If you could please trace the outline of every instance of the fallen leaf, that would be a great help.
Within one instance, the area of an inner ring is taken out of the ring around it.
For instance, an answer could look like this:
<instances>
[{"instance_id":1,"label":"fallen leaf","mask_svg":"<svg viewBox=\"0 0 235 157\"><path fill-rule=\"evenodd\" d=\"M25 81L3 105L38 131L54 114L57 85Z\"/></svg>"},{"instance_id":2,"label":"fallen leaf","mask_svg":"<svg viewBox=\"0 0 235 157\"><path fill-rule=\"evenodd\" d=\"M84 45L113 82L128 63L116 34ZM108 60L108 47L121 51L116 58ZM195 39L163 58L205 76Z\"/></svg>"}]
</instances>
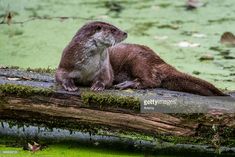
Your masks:
<instances>
[{"instance_id":1,"label":"fallen leaf","mask_svg":"<svg viewBox=\"0 0 235 157\"><path fill-rule=\"evenodd\" d=\"M205 34L195 33L191 35L194 37L201 38L205 38L207 36Z\"/></svg>"},{"instance_id":2,"label":"fallen leaf","mask_svg":"<svg viewBox=\"0 0 235 157\"><path fill-rule=\"evenodd\" d=\"M41 149L41 145L40 145L37 143L35 141L33 145L29 143L28 144L28 150L33 151L31 152L35 152Z\"/></svg>"},{"instance_id":3,"label":"fallen leaf","mask_svg":"<svg viewBox=\"0 0 235 157\"><path fill-rule=\"evenodd\" d=\"M198 0L187 0L186 3L186 8L189 10L196 9L200 7L206 6L207 4L208 3L204 3Z\"/></svg>"},{"instance_id":4,"label":"fallen leaf","mask_svg":"<svg viewBox=\"0 0 235 157\"><path fill-rule=\"evenodd\" d=\"M29 142L28 145L28 149L31 150L33 149L33 144L32 146Z\"/></svg>"},{"instance_id":5,"label":"fallen leaf","mask_svg":"<svg viewBox=\"0 0 235 157\"><path fill-rule=\"evenodd\" d=\"M180 41L182 42L177 43L177 47L178 46L182 48L189 48L198 47L201 45L198 43L193 43L185 41Z\"/></svg>"},{"instance_id":6,"label":"fallen leaf","mask_svg":"<svg viewBox=\"0 0 235 157\"><path fill-rule=\"evenodd\" d=\"M230 46L235 46L235 38L234 34L233 34L230 32L226 32L222 34L224 35L221 36L220 42L225 45Z\"/></svg>"},{"instance_id":7,"label":"fallen leaf","mask_svg":"<svg viewBox=\"0 0 235 157\"><path fill-rule=\"evenodd\" d=\"M154 36L154 39L159 40L164 40L168 39L168 36L156 36L158 35Z\"/></svg>"}]
</instances>

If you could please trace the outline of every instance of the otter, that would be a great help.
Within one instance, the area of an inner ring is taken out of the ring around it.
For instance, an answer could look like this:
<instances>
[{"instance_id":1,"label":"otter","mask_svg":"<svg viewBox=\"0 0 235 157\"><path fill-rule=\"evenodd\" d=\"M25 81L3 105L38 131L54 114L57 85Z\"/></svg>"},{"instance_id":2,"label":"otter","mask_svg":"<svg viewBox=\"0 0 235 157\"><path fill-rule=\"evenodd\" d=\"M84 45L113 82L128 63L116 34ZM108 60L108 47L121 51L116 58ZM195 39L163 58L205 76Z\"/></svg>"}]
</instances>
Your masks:
<instances>
[{"instance_id":1,"label":"otter","mask_svg":"<svg viewBox=\"0 0 235 157\"><path fill-rule=\"evenodd\" d=\"M62 55L61 60L55 74L55 79L58 84L62 85L65 90L70 91L75 91L79 89L75 84L84 85L92 85L92 87L96 87L96 90L102 90L106 87L111 87L113 79L113 74L109 59L109 55L105 49L116 44L122 41L127 38L127 33L112 25L111 24L99 21L94 21L84 25L84 26L80 28L67 46L63 51Z\"/></svg>"},{"instance_id":2,"label":"otter","mask_svg":"<svg viewBox=\"0 0 235 157\"><path fill-rule=\"evenodd\" d=\"M181 72L172 66L168 64L156 54L153 50L146 46L134 44L120 43L107 49L108 53L109 53L110 61L114 77L113 81L114 87L119 89L132 88L143 89L150 88L154 88L158 87L176 91L186 92L206 96L226 96L226 95L209 82L203 80L189 75Z\"/></svg>"}]
</instances>

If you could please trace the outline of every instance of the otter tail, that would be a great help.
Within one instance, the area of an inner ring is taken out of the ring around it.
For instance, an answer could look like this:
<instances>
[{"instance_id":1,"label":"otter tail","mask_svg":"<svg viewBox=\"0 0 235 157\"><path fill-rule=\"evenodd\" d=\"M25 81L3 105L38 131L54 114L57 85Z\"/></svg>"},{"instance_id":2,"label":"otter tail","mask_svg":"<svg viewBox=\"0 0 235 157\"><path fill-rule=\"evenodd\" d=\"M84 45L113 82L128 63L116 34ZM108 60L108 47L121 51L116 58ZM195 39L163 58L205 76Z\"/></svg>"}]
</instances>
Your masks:
<instances>
[{"instance_id":1,"label":"otter tail","mask_svg":"<svg viewBox=\"0 0 235 157\"><path fill-rule=\"evenodd\" d=\"M225 94L210 83L201 79L195 77L179 72L168 76L164 79L162 80L161 85L164 88L171 90L186 92L200 95L207 96L228 96Z\"/></svg>"}]
</instances>

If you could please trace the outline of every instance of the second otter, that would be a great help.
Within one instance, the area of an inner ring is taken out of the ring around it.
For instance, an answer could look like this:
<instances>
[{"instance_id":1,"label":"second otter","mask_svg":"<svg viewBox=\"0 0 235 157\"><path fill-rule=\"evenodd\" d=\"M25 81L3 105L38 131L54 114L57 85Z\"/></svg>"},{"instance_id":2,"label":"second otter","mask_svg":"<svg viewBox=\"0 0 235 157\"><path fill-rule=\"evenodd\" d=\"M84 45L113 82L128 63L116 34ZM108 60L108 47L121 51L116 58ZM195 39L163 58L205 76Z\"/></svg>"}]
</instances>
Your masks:
<instances>
[{"instance_id":1,"label":"second otter","mask_svg":"<svg viewBox=\"0 0 235 157\"><path fill-rule=\"evenodd\" d=\"M114 73L114 83L116 88L124 89L125 88L136 88L141 89L161 87L166 89L185 92L207 96L224 96L226 95L210 83L198 78L189 75L181 72L176 69L162 60L154 51L147 47L142 45L132 44L123 44L121 43L107 49L109 53L110 58L110 62Z\"/></svg>"}]
</instances>

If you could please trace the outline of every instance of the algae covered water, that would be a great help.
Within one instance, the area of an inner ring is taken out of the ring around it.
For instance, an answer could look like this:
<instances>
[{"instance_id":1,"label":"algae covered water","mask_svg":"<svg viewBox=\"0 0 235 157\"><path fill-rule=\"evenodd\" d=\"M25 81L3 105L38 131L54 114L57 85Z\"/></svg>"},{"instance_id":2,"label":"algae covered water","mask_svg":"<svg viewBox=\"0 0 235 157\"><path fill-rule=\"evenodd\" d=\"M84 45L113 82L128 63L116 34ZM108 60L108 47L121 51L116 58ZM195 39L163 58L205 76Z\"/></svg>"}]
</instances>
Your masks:
<instances>
[{"instance_id":1,"label":"algae covered water","mask_svg":"<svg viewBox=\"0 0 235 157\"><path fill-rule=\"evenodd\" d=\"M234 15L235 11L235 0L207 0L207 5L194 10L189 11L184 8L185 1L161 0L149 0L145 1L137 0L71 0L67 1L61 0L0 0L0 66L18 66L21 68L56 68L59 62L63 49L69 42L77 30L85 23L91 20L102 20L113 24L128 32L128 39L124 42L136 43L146 45L153 49L157 53L166 61L181 71L191 74L206 80L214 84L218 87L224 90L235 90L235 55L234 48L221 45L219 41L222 34L227 31L235 33L235 19ZM116 151L104 148L86 147L74 144L63 144L59 143L51 145L44 150L34 154L22 150L22 148L9 147L5 145L0 145L0 156L6 156L3 151L14 150L20 153L7 156L104 156L110 157L119 156L147 156L142 153ZM204 60L205 56L210 59Z\"/></svg>"},{"instance_id":2,"label":"algae covered water","mask_svg":"<svg viewBox=\"0 0 235 157\"><path fill-rule=\"evenodd\" d=\"M225 90L235 90L235 55L234 48L229 47L225 47L219 43L220 37L223 33L229 31L235 33L235 24L234 15L235 1L231 0L207 0L207 5L191 11L187 11L184 6L186 1L158 0L159 1L151 0L146 1L132 0L131 1L125 0L116 1L104 0L90 0L86 1L80 0L71 0L67 1L59 0L22 0L18 1L10 0L0 0L0 21L4 21L0 26L0 64L3 65L19 66L25 68L29 67L33 68L44 67L56 68L60 59L63 48L67 45L77 30L86 22L92 20L102 20L113 24L128 32L128 38L125 42L137 43L149 46L158 53L166 61L180 70L204 79L214 84L218 87ZM12 13L12 18L8 21L8 25L5 17L8 12ZM211 56L211 60L200 60L205 56Z\"/></svg>"}]
</instances>

